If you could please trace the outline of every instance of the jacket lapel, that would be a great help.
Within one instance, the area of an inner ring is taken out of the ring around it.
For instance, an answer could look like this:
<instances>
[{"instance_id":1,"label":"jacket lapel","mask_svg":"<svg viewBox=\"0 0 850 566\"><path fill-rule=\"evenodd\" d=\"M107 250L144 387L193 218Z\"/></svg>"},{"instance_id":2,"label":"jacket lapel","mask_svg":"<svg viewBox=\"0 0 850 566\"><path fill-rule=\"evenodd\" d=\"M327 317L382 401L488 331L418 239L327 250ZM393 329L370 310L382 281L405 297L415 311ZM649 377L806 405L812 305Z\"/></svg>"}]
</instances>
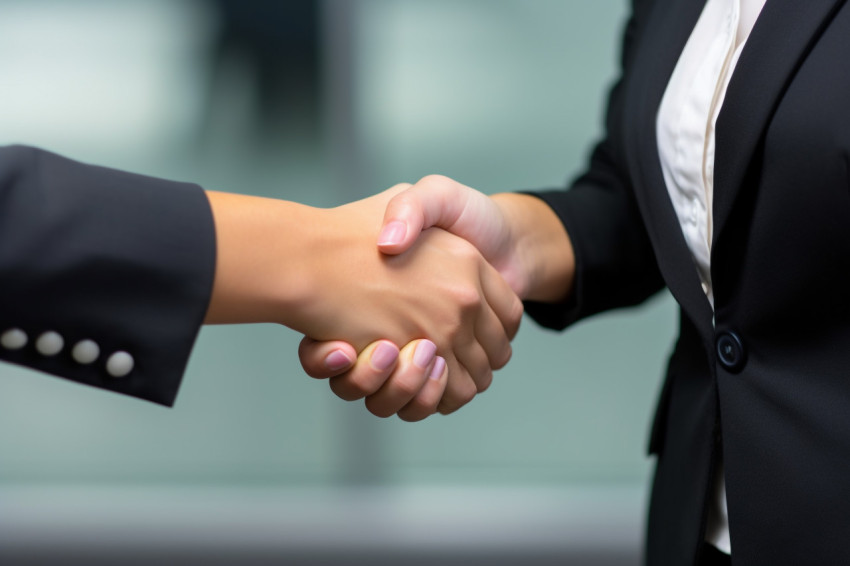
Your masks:
<instances>
[{"instance_id":1,"label":"jacket lapel","mask_svg":"<svg viewBox=\"0 0 850 566\"><path fill-rule=\"evenodd\" d=\"M713 211L714 222L713 247L714 252L740 192L750 163L781 97L807 53L844 0L768 0L744 48L730 82L716 126L715 177Z\"/></svg>"},{"instance_id":2,"label":"jacket lapel","mask_svg":"<svg viewBox=\"0 0 850 566\"><path fill-rule=\"evenodd\" d=\"M661 168L656 131L656 116L666 88L681 53L705 5L705 0L655 2L642 33L642 44L633 65L639 72L631 76L626 87L625 102L628 121L636 127L629 127L626 152L641 212L655 249L660 270L672 294L699 329L706 340L710 340L712 313L711 308L701 288L698 274L668 193Z\"/></svg>"}]
</instances>

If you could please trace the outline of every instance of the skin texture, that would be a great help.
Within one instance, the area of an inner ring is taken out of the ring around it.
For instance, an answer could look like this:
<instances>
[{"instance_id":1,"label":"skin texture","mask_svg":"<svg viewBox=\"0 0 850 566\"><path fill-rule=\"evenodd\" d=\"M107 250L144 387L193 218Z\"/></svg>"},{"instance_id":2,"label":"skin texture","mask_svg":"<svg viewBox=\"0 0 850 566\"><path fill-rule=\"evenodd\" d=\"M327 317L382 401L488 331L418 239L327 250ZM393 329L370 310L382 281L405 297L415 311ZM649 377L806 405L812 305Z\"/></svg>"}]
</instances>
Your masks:
<instances>
[{"instance_id":1,"label":"skin texture","mask_svg":"<svg viewBox=\"0 0 850 566\"><path fill-rule=\"evenodd\" d=\"M545 203L532 196L515 194L500 194L490 197L445 177L428 176L393 197L387 206L377 247L385 254L401 254L408 251L427 229L436 226L461 237L477 248L485 259L496 268L520 298L544 302L560 302L571 293L574 278L575 262L573 248L560 220ZM338 383L347 383L350 388L365 383L371 388L385 380L392 384L397 373L410 371L407 360L401 359L392 367L377 369L370 361L371 350L364 350L355 362L353 346L342 342L319 342L306 338L299 351L302 364L308 374L318 377L329 377ZM454 377L450 368L446 395L437 406L439 413L450 413L472 398L451 398ZM334 351L343 353L353 362L349 366L329 369L325 361ZM423 408L411 419L407 411L399 411L399 416L405 420L419 420L428 416ZM385 406L382 415L393 408Z\"/></svg>"},{"instance_id":2,"label":"skin texture","mask_svg":"<svg viewBox=\"0 0 850 566\"><path fill-rule=\"evenodd\" d=\"M326 364L327 348L307 342L301 351L324 351L321 364L307 373L328 378L359 351L365 363L353 379L343 376L330 379L332 391L345 400L365 398L368 410L381 417L397 413L415 421L434 412L438 403L452 411L489 386L493 370L504 366L511 356L510 341L517 331L522 312L521 302L501 276L468 241L436 228L423 231L405 253L393 256L380 253L375 246L381 227L381 219L391 198L408 187L400 185L376 196L333 209L318 209L283 201L222 193L208 193L215 221L217 238L217 268L206 323L278 322L318 340L345 341L346 347L331 347L333 364ZM399 353L393 344L404 344Z\"/></svg>"}]
</instances>

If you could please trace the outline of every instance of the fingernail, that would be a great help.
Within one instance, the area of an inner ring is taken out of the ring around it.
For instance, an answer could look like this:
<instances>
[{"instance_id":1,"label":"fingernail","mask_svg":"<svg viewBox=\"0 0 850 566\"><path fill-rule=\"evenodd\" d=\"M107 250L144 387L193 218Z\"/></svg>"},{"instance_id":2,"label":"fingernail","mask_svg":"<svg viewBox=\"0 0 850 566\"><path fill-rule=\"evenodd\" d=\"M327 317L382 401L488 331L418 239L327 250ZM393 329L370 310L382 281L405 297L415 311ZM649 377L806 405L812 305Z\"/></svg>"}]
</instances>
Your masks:
<instances>
[{"instance_id":1,"label":"fingernail","mask_svg":"<svg viewBox=\"0 0 850 566\"><path fill-rule=\"evenodd\" d=\"M406 233L406 224L400 221L392 221L383 228L379 236L378 245L395 245L401 243Z\"/></svg>"},{"instance_id":2,"label":"fingernail","mask_svg":"<svg viewBox=\"0 0 850 566\"><path fill-rule=\"evenodd\" d=\"M385 342L380 342L376 347L370 358L370 363L375 370L382 371L387 370L396 360L398 356L398 349L392 344Z\"/></svg>"},{"instance_id":3,"label":"fingernail","mask_svg":"<svg viewBox=\"0 0 850 566\"><path fill-rule=\"evenodd\" d=\"M335 371L342 369L351 365L353 361L343 351L338 349L330 353L325 359L325 364L328 369Z\"/></svg>"},{"instance_id":4,"label":"fingernail","mask_svg":"<svg viewBox=\"0 0 850 566\"><path fill-rule=\"evenodd\" d=\"M429 379L436 380L440 379L446 366L446 362L444 358L440 356L437 356L432 370L430 376L429 374Z\"/></svg>"},{"instance_id":5,"label":"fingernail","mask_svg":"<svg viewBox=\"0 0 850 566\"><path fill-rule=\"evenodd\" d=\"M432 342L428 340L422 340L417 346L414 353L413 361L416 366L423 369L427 367L435 357L436 351L436 345Z\"/></svg>"}]
</instances>

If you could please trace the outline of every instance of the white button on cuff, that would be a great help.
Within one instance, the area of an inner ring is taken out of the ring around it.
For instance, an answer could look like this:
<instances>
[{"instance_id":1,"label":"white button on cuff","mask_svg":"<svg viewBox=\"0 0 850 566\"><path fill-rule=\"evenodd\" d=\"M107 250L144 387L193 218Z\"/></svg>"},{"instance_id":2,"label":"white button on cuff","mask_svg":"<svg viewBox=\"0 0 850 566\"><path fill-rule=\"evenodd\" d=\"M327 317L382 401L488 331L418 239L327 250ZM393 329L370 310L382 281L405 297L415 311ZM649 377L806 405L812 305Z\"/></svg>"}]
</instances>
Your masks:
<instances>
[{"instance_id":1,"label":"white button on cuff","mask_svg":"<svg viewBox=\"0 0 850 566\"><path fill-rule=\"evenodd\" d=\"M59 353L64 348L64 340L59 333L53 331L49 331L40 335L37 340L35 346L37 351L44 356L53 356Z\"/></svg>"},{"instance_id":2,"label":"white button on cuff","mask_svg":"<svg viewBox=\"0 0 850 566\"><path fill-rule=\"evenodd\" d=\"M114 352L107 360L106 365L106 370L109 375L115 378L120 378L129 374L132 370L134 366L134 359L129 353L122 351Z\"/></svg>"},{"instance_id":3,"label":"white button on cuff","mask_svg":"<svg viewBox=\"0 0 850 566\"><path fill-rule=\"evenodd\" d=\"M87 339L77 343L72 350L72 357L78 364L87 365L93 363L99 357L100 349L96 342Z\"/></svg>"},{"instance_id":4,"label":"white button on cuff","mask_svg":"<svg viewBox=\"0 0 850 566\"><path fill-rule=\"evenodd\" d=\"M0 344L4 349L11 350L17 350L22 348L27 344L28 340L26 333L22 330L17 328L6 330L0 337Z\"/></svg>"}]
</instances>

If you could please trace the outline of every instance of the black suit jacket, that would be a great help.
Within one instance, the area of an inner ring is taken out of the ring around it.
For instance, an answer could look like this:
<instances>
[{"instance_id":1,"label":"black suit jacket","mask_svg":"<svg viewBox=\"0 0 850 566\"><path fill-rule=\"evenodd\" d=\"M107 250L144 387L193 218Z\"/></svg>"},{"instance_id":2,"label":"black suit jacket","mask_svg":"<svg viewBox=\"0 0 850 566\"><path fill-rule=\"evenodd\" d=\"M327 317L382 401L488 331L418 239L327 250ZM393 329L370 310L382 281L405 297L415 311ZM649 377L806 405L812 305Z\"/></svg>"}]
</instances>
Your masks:
<instances>
[{"instance_id":1,"label":"black suit jacket","mask_svg":"<svg viewBox=\"0 0 850 566\"><path fill-rule=\"evenodd\" d=\"M0 335L14 328L27 334L27 344L14 350L0 346L0 359L84 383L168 405L173 404L193 344L208 307L215 267L215 232L209 204L200 187L82 164L45 151L20 146L0 147ZM131 373L118 379L110 376L105 363L113 352L128 352L135 362ZM65 345L59 353L48 356L40 354L35 343L44 332L58 332ZM99 345L100 355L93 363L79 364L72 355L74 345L88 339Z\"/></svg>"},{"instance_id":2,"label":"black suit jacket","mask_svg":"<svg viewBox=\"0 0 850 566\"><path fill-rule=\"evenodd\" d=\"M733 74L716 128L712 278L715 297L715 323L664 184L657 147L655 121L661 98L680 54L704 6L704 0L637 0L626 32L622 75L609 100L606 137L594 152L588 172L567 191L539 193L562 219L575 247L577 263L576 292L569 303L557 306L529 304L529 312L547 326L562 327L601 310L638 303L666 285L681 307L680 336L673 352L651 434L650 449L658 458L651 499L646 556L649 565L694 564L704 533L713 467L723 454L733 559L735 565L850 564L850 6L843 0L767 0Z\"/></svg>"}]
</instances>

